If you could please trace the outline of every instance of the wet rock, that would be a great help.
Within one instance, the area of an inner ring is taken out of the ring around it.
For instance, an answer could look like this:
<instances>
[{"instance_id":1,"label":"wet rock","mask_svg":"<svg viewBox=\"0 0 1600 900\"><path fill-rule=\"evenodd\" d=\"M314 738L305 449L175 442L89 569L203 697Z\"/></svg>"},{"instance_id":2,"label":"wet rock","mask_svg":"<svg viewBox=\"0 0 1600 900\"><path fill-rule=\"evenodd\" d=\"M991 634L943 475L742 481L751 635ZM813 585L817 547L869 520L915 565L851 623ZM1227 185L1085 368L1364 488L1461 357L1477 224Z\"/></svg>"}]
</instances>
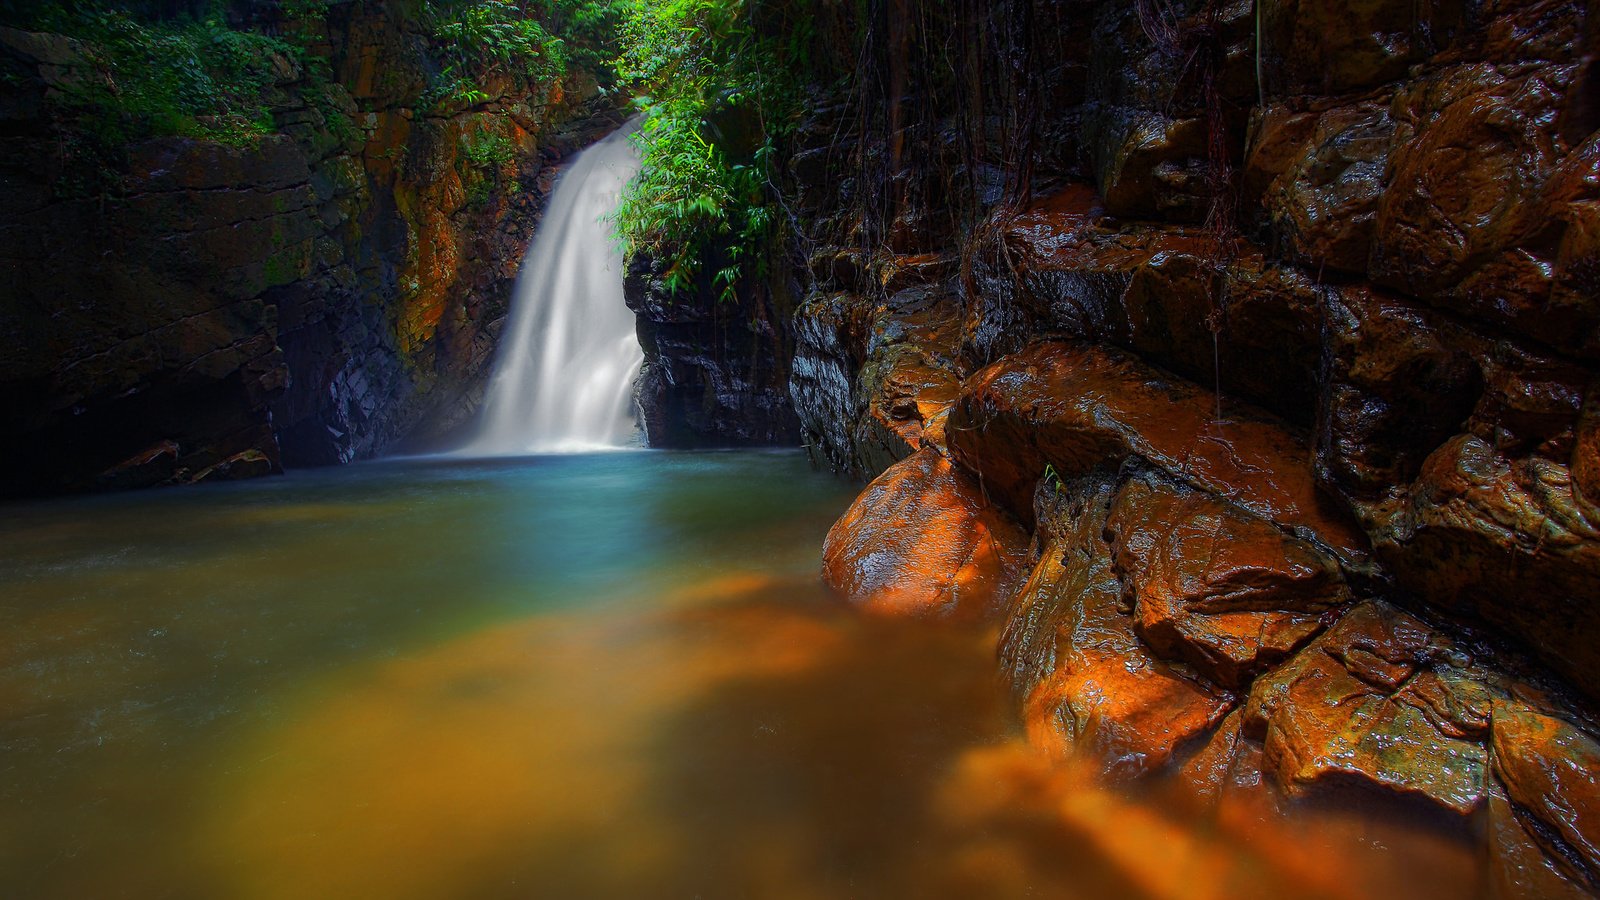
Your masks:
<instances>
[{"instance_id":1,"label":"wet rock","mask_svg":"<svg viewBox=\"0 0 1600 900\"><path fill-rule=\"evenodd\" d=\"M869 311L861 295L842 293L812 294L795 314L792 329L795 341L795 356L791 366L789 393L802 430L803 440L812 459L835 470L851 470L856 456L853 427L861 413L855 387L855 374L864 360L864 333L868 327Z\"/></svg>"},{"instance_id":2,"label":"wet rock","mask_svg":"<svg viewBox=\"0 0 1600 900\"><path fill-rule=\"evenodd\" d=\"M1600 561L1600 533L1574 495L1571 472L1565 465L1536 454L1516 460L1503 455L1480 436L1466 434L1453 437L1429 457L1407 495L1369 507L1364 515L1378 551L1403 586L1444 609L1477 617L1520 639L1526 647L1591 695L1600 689L1593 674L1600 665L1600 648L1591 637L1600 631L1600 612L1590 600Z\"/></svg>"},{"instance_id":3,"label":"wet rock","mask_svg":"<svg viewBox=\"0 0 1600 900\"><path fill-rule=\"evenodd\" d=\"M1020 349L1032 337L1051 334L1096 337L1106 334L1123 318L1119 306L1133 269L1151 255L1137 247L1129 251L1099 229L1104 212L1096 190L1080 184L1067 187L1015 216L1002 215L992 222L972 264L975 287L968 328L970 339L964 351L969 359L983 364Z\"/></svg>"},{"instance_id":4,"label":"wet rock","mask_svg":"<svg viewBox=\"0 0 1600 900\"><path fill-rule=\"evenodd\" d=\"M944 419L959 389L961 367L957 351L962 320L960 306L953 294L937 286L908 287L877 303L857 294L816 294L810 298L793 319L798 349L790 380L790 393L814 458L838 470L871 477L924 446L944 446Z\"/></svg>"},{"instance_id":5,"label":"wet rock","mask_svg":"<svg viewBox=\"0 0 1600 900\"><path fill-rule=\"evenodd\" d=\"M663 266L642 252L630 258L624 286L625 299L638 318L638 332L646 363L636 393L649 445L664 448L754 446L792 444L800 432L789 389L792 356L788 322L794 311L787 296L771 286L742 287L738 302L723 302L711 279L720 262L704 265L696 284L674 293L663 280Z\"/></svg>"},{"instance_id":6,"label":"wet rock","mask_svg":"<svg viewBox=\"0 0 1600 900\"><path fill-rule=\"evenodd\" d=\"M1523 334L1570 354L1591 356L1600 350L1600 306L1597 302L1600 272L1600 135L1594 135L1563 158L1551 174L1529 233L1519 244L1494 257L1452 292L1452 303L1486 321L1503 322Z\"/></svg>"},{"instance_id":7,"label":"wet rock","mask_svg":"<svg viewBox=\"0 0 1600 900\"><path fill-rule=\"evenodd\" d=\"M1315 271L1331 270L1360 273L1367 269L1378 203L1384 191L1385 172L1395 126L1386 108L1374 103L1335 108L1320 115L1304 144L1266 189L1263 201L1275 238L1292 256Z\"/></svg>"},{"instance_id":8,"label":"wet rock","mask_svg":"<svg viewBox=\"0 0 1600 900\"><path fill-rule=\"evenodd\" d=\"M1114 479L1092 476L1062 489L1054 515L1040 525L1051 538L1010 611L1000 654L1024 700L1024 722L1032 743L1054 754L1081 753L1099 761L1105 772L1119 778L1146 774L1164 767L1182 747L1206 734L1233 705L1233 698L1183 666L1156 657L1136 634L1134 617L1123 607L1122 589L1113 564L1112 550L1103 537L1115 490Z\"/></svg>"},{"instance_id":9,"label":"wet rock","mask_svg":"<svg viewBox=\"0 0 1600 900\"><path fill-rule=\"evenodd\" d=\"M1246 203L1258 203L1270 184L1297 163L1303 156L1321 117L1316 110L1303 109L1283 102L1269 102L1252 112L1246 150L1240 173L1241 196Z\"/></svg>"},{"instance_id":10,"label":"wet rock","mask_svg":"<svg viewBox=\"0 0 1600 900\"><path fill-rule=\"evenodd\" d=\"M1314 483L1309 450L1292 430L1260 414L1237 410L1226 420L1217 420L1215 396L1110 350L1044 341L970 376L948 424L948 438L955 459L981 477L987 490L1026 520L1032 520L1032 489L1049 464L1061 477L1070 477L1135 456L1332 551L1344 566L1367 565L1367 539Z\"/></svg>"},{"instance_id":11,"label":"wet rock","mask_svg":"<svg viewBox=\"0 0 1600 900\"><path fill-rule=\"evenodd\" d=\"M996 615L1020 577L1027 558L1027 538L1006 513L988 502L976 481L932 449L925 449L898 463L873 481L829 532L824 549L824 577L827 583L854 603L872 612L893 615L981 620Z\"/></svg>"},{"instance_id":12,"label":"wet rock","mask_svg":"<svg viewBox=\"0 0 1600 900\"><path fill-rule=\"evenodd\" d=\"M1379 283L1424 299L1446 291L1495 252L1512 245L1536 226L1540 195L1559 155L1552 136L1560 93L1543 74L1509 79L1491 66L1469 65L1448 69L1408 87L1395 100L1397 126L1388 184L1378 208L1370 272Z\"/></svg>"},{"instance_id":13,"label":"wet rock","mask_svg":"<svg viewBox=\"0 0 1600 900\"><path fill-rule=\"evenodd\" d=\"M1326 321L1323 335L1326 391L1318 430L1317 465L1323 482L1358 496L1372 496L1415 477L1429 453L1460 430L1479 400L1483 378L1475 357L1439 322L1440 317L1426 308L1357 286L1326 292Z\"/></svg>"},{"instance_id":14,"label":"wet rock","mask_svg":"<svg viewBox=\"0 0 1600 900\"><path fill-rule=\"evenodd\" d=\"M1289 536L1270 523L1204 493L1148 474L1129 481L1121 490L1106 528L1115 551L1116 567L1132 599L1139 635L1163 658L1184 660L1212 681L1231 688L1245 685L1257 673L1279 662L1322 630L1324 617L1348 599L1336 564L1309 544Z\"/></svg>"},{"instance_id":15,"label":"wet rock","mask_svg":"<svg viewBox=\"0 0 1600 900\"><path fill-rule=\"evenodd\" d=\"M1488 804L1489 896L1492 900L1512 900L1525 897L1537 897L1546 900L1583 900L1595 894L1584 887L1583 876L1573 870L1558 856L1553 856L1542 849L1536 828L1524 823L1498 784L1491 788Z\"/></svg>"},{"instance_id":16,"label":"wet rock","mask_svg":"<svg viewBox=\"0 0 1600 900\"><path fill-rule=\"evenodd\" d=\"M1265 783L1262 773L1263 752L1260 743L1242 734L1243 712L1236 709L1227 716L1201 747L1178 770L1177 779L1196 796L1205 801L1216 803L1231 795L1258 792Z\"/></svg>"},{"instance_id":17,"label":"wet rock","mask_svg":"<svg viewBox=\"0 0 1600 900\"><path fill-rule=\"evenodd\" d=\"M1000 217L980 246L973 270L977 291L967 329L966 359L990 362L1038 337L1071 337L1119 345L1201 384L1211 385L1220 377L1224 390L1306 424L1320 392L1316 379L1320 350L1321 300L1309 277L1246 248L1218 243L1214 235L1193 230L1132 226L1113 228L1100 217L1097 196L1084 185L1069 187L1017 215Z\"/></svg>"},{"instance_id":18,"label":"wet rock","mask_svg":"<svg viewBox=\"0 0 1600 900\"><path fill-rule=\"evenodd\" d=\"M1374 601L1361 604L1281 667L1255 681L1244 710L1245 733L1262 739L1266 767L1280 791L1291 797L1348 786L1417 799L1466 817L1484 801L1488 758L1483 742L1488 732L1490 695L1483 686L1436 662L1449 646L1422 622L1386 604Z\"/></svg>"},{"instance_id":19,"label":"wet rock","mask_svg":"<svg viewBox=\"0 0 1600 900\"><path fill-rule=\"evenodd\" d=\"M1198 222L1204 219L1209 203L1206 122L1198 118L1173 118L1154 112L1129 113L1119 124L1112 146L1098 170L1099 187L1109 213L1120 218Z\"/></svg>"},{"instance_id":20,"label":"wet rock","mask_svg":"<svg viewBox=\"0 0 1600 900\"><path fill-rule=\"evenodd\" d=\"M1546 852L1554 858L1554 867L1592 887L1600 885L1594 878L1600 874L1600 785L1596 778L1600 768L1600 743L1583 731L1563 721L1514 702L1498 701L1493 705L1492 726L1493 771L1503 785L1513 813L1533 820L1532 833L1545 837ZM1504 810L1497 816L1499 828L1511 829ZM1524 858L1521 865L1538 869Z\"/></svg>"},{"instance_id":21,"label":"wet rock","mask_svg":"<svg viewBox=\"0 0 1600 900\"><path fill-rule=\"evenodd\" d=\"M1191 250L1161 248L1143 265L1136 269L1123 300L1128 326L1126 348L1205 387L1215 387L1218 378L1224 395L1258 404L1300 425L1308 425L1321 391L1318 375L1321 353L1322 293L1303 272L1273 262L1254 252L1239 254L1220 267L1209 249L1196 256Z\"/></svg>"},{"instance_id":22,"label":"wet rock","mask_svg":"<svg viewBox=\"0 0 1600 900\"><path fill-rule=\"evenodd\" d=\"M856 441L857 448L888 447L893 441L906 449L904 453L893 454L897 460L925 446L943 447L945 417L959 391L960 381L953 367L942 363L917 345L906 344L885 352L882 362L863 371L862 391L869 397L862 433Z\"/></svg>"},{"instance_id":23,"label":"wet rock","mask_svg":"<svg viewBox=\"0 0 1600 900\"><path fill-rule=\"evenodd\" d=\"M278 473L282 471L273 460L258 450L246 450L228 458L195 474L191 480L196 483L242 480Z\"/></svg>"},{"instance_id":24,"label":"wet rock","mask_svg":"<svg viewBox=\"0 0 1600 900\"><path fill-rule=\"evenodd\" d=\"M101 473L97 479L99 485L109 489L127 489L152 486L170 481L179 475L178 463L180 452L178 445L171 441L160 441Z\"/></svg>"},{"instance_id":25,"label":"wet rock","mask_svg":"<svg viewBox=\"0 0 1600 900\"><path fill-rule=\"evenodd\" d=\"M1378 0L1265 0L1260 11L1262 50L1270 88L1275 92L1310 92L1330 94L1376 85L1403 76L1410 65L1431 55L1467 24L1468 5L1458 0L1425 3L1413 9Z\"/></svg>"},{"instance_id":26,"label":"wet rock","mask_svg":"<svg viewBox=\"0 0 1600 900\"><path fill-rule=\"evenodd\" d=\"M856 430L857 463L864 472L877 472L924 446L944 447L946 416L959 391L961 371L958 356L962 311L953 296L939 289L918 287L901 290L874 311L865 359L858 374L857 391L865 409Z\"/></svg>"}]
</instances>

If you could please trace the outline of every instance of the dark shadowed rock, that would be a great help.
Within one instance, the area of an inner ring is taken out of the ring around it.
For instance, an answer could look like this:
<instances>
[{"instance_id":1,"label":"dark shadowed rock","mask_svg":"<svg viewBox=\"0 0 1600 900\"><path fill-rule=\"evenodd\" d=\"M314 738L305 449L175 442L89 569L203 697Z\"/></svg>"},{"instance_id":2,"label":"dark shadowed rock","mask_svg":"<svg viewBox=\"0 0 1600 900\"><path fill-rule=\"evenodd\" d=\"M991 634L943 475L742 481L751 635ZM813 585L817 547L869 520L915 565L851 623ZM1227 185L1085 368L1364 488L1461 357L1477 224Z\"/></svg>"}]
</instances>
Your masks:
<instances>
[{"instance_id":1,"label":"dark shadowed rock","mask_svg":"<svg viewBox=\"0 0 1600 900\"><path fill-rule=\"evenodd\" d=\"M1395 126L1385 106L1372 103L1332 109L1320 115L1299 151L1289 157L1287 164L1266 190L1263 202L1275 238L1293 257L1315 271L1327 269L1356 273L1365 272L1370 254L1377 209L1385 184L1385 171Z\"/></svg>"},{"instance_id":2,"label":"dark shadowed rock","mask_svg":"<svg viewBox=\"0 0 1600 900\"><path fill-rule=\"evenodd\" d=\"M1507 458L1476 435L1460 435L1447 442L1427 460L1416 482L1402 498L1375 505L1366 514L1378 553L1404 586L1442 608L1477 617L1520 639L1523 644L1586 691L1596 692L1600 647L1591 637L1600 629L1600 611L1592 601L1596 567L1600 565L1600 532L1574 496L1570 469L1544 457Z\"/></svg>"},{"instance_id":3,"label":"dark shadowed rock","mask_svg":"<svg viewBox=\"0 0 1600 900\"><path fill-rule=\"evenodd\" d=\"M1370 268L1374 278L1384 285L1425 299L1455 286L1478 264L1527 235L1538 223L1540 194L1559 157L1552 132L1560 94L1546 73L1510 79L1491 66L1469 65L1439 72L1408 87L1395 99L1396 129L1387 187L1379 204Z\"/></svg>"},{"instance_id":4,"label":"dark shadowed rock","mask_svg":"<svg viewBox=\"0 0 1600 900\"><path fill-rule=\"evenodd\" d=\"M640 343L645 353L645 368L639 382L637 396L650 446L668 448L754 446L792 444L800 431L789 393L790 364L793 354L788 323L792 310L786 297L766 287L742 288L738 302L724 302L711 277L717 265L705 265L697 284L673 294L661 277L662 269L648 254L638 253L629 260L625 288L626 301L637 317Z\"/></svg>"}]
</instances>

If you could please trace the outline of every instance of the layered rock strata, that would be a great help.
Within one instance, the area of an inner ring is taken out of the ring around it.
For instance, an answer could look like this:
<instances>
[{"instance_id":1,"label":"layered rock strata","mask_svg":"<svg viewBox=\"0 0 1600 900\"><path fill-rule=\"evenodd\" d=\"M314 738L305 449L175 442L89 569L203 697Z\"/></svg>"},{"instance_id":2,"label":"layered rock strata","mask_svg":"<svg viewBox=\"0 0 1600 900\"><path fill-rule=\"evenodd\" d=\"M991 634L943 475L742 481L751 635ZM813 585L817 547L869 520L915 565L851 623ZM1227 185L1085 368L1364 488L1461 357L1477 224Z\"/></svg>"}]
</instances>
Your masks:
<instances>
[{"instance_id":1,"label":"layered rock strata","mask_svg":"<svg viewBox=\"0 0 1600 900\"><path fill-rule=\"evenodd\" d=\"M816 459L876 480L830 536L825 574L840 592L879 613L945 615L941 591L959 576L946 541L922 543L873 525L891 495L894 523L914 518L907 490L924 489L924 517L950 505L923 471L974 486L986 530L998 516L1032 537L1026 559L1000 554L982 607L1001 609L999 650L1032 743L1057 755L1084 754L1109 776L1172 778L1205 803L1258 802L1280 807L1361 800L1417 813L1482 843L1490 896L1585 896L1600 891L1600 859L1587 832L1599 826L1594 703L1600 696L1600 509L1593 504L1597 298L1589 278L1598 136L1582 126L1584 8L1576 3L1432 4L1400 14L1387 4L1333 1L1239 5L1022 4L1079 19L1080 33L1034 33L1029 56L1088 73L1076 87L1021 97L1033 121L1078 125L1037 130L1029 195L983 194L983 148L948 183L974 187L988 211L961 234L921 231L921 241L861 242L872 222L917 222L916 211L871 209L811 175L809 158L871 137L821 104L795 155L796 200L813 218L808 268L816 283L797 315L792 398Z\"/></svg>"}]
</instances>

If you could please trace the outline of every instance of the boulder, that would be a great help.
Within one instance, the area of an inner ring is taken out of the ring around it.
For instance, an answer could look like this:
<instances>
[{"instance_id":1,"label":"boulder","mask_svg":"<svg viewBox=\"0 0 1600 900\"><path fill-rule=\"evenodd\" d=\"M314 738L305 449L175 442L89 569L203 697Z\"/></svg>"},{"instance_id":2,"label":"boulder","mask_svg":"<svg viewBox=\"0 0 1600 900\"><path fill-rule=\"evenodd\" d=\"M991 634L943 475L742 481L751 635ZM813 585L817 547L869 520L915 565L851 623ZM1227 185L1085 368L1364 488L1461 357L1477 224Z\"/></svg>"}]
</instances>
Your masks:
<instances>
[{"instance_id":1,"label":"boulder","mask_svg":"<svg viewBox=\"0 0 1600 900\"><path fill-rule=\"evenodd\" d=\"M1207 494L1153 475L1147 475L1127 481L1119 494L1106 528L1114 549L1115 566L1133 602L1139 635L1163 658L1185 660L1213 682L1232 688L1244 685L1259 672L1279 662L1322 630L1324 618L1348 599L1336 563L1307 542L1291 537L1270 523Z\"/></svg>"},{"instance_id":2,"label":"boulder","mask_svg":"<svg viewBox=\"0 0 1600 900\"><path fill-rule=\"evenodd\" d=\"M1510 808L1498 816L1500 828L1512 828L1505 820L1506 811L1530 819L1534 827L1527 832L1556 838L1543 840L1558 870L1584 879L1592 887L1600 885L1600 843L1600 742L1567 722L1510 700L1493 703L1492 722L1493 771L1503 785Z\"/></svg>"},{"instance_id":3,"label":"boulder","mask_svg":"<svg viewBox=\"0 0 1600 900\"><path fill-rule=\"evenodd\" d=\"M1492 66L1474 64L1448 68L1407 87L1395 100L1397 127L1387 187L1378 207L1370 270L1378 283L1427 300L1455 286L1475 267L1528 234L1539 222L1541 193L1558 157L1552 125L1558 112L1560 92L1543 73L1510 79Z\"/></svg>"},{"instance_id":4,"label":"boulder","mask_svg":"<svg viewBox=\"0 0 1600 900\"><path fill-rule=\"evenodd\" d=\"M1055 517L1041 526L1052 536L1013 606L1002 642L1002 657L1024 695L1024 720L1031 742L1052 754L1082 753L1114 777L1133 777L1161 769L1184 747L1206 734L1233 705L1233 698L1186 667L1161 660L1137 637L1134 617L1125 610L1111 551L1103 536L1115 488L1112 479L1091 476L1066 488Z\"/></svg>"},{"instance_id":5,"label":"boulder","mask_svg":"<svg viewBox=\"0 0 1600 900\"><path fill-rule=\"evenodd\" d=\"M1429 57L1466 24L1469 5L1459 0L1440 0L1412 5L1399 5L1383 0L1264 0L1258 13L1267 86L1276 93L1338 93L1372 86L1403 76L1411 65Z\"/></svg>"},{"instance_id":6,"label":"boulder","mask_svg":"<svg viewBox=\"0 0 1600 900\"><path fill-rule=\"evenodd\" d=\"M1316 271L1326 269L1355 273L1366 271L1378 204L1384 188L1385 171L1395 126L1386 108L1374 102L1331 109L1321 114L1304 144L1266 190L1263 202L1275 239L1296 259Z\"/></svg>"},{"instance_id":7,"label":"boulder","mask_svg":"<svg viewBox=\"0 0 1600 900\"><path fill-rule=\"evenodd\" d=\"M1508 457L1479 435L1464 434L1451 438L1428 458L1416 480L1404 496L1367 507L1364 515L1378 552L1403 586L1441 608L1480 619L1514 637L1592 696L1600 693L1600 642L1600 607L1593 602L1596 572L1600 572L1600 529L1581 504L1568 466L1543 456Z\"/></svg>"},{"instance_id":8,"label":"boulder","mask_svg":"<svg viewBox=\"0 0 1600 900\"><path fill-rule=\"evenodd\" d=\"M1354 285L1327 292L1324 338L1326 391L1318 430L1317 467L1323 483L1345 494L1360 497L1375 495L1415 477L1429 453L1462 428L1482 394L1483 376L1475 358L1430 308Z\"/></svg>"},{"instance_id":9,"label":"boulder","mask_svg":"<svg viewBox=\"0 0 1600 900\"><path fill-rule=\"evenodd\" d=\"M867 487L828 534L824 549L824 578L831 587L870 612L902 616L983 620L996 615L1025 570L1028 539L1004 511L987 501L978 482L932 449L924 449L888 469Z\"/></svg>"},{"instance_id":10,"label":"boulder","mask_svg":"<svg viewBox=\"0 0 1600 900\"><path fill-rule=\"evenodd\" d=\"M1483 743L1489 728L1490 696L1486 687L1439 661L1450 656L1450 644L1421 621L1379 600L1359 605L1287 663L1254 682L1244 712L1244 733L1262 740L1265 766L1280 791L1291 797L1348 787L1422 801L1441 810L1465 817L1477 810L1485 798L1488 755Z\"/></svg>"},{"instance_id":11,"label":"boulder","mask_svg":"<svg viewBox=\"0 0 1600 900\"><path fill-rule=\"evenodd\" d=\"M1535 826L1525 823L1500 786L1496 785L1491 790L1488 806L1489 900L1513 900L1517 898L1536 897L1542 900L1587 900L1595 895L1584 886L1583 876L1543 849Z\"/></svg>"},{"instance_id":12,"label":"boulder","mask_svg":"<svg viewBox=\"0 0 1600 900\"><path fill-rule=\"evenodd\" d=\"M1289 427L1263 414L1234 408L1227 419L1218 419L1216 396L1112 350L1057 342L1039 342L976 373L967 380L946 429L953 457L981 478L987 490L1025 520L1032 520L1032 489L1047 467L1067 478L1135 456L1196 487L1202 488L1330 551L1344 566L1362 568L1369 563L1366 539L1346 513L1317 489L1306 442Z\"/></svg>"},{"instance_id":13,"label":"boulder","mask_svg":"<svg viewBox=\"0 0 1600 900\"><path fill-rule=\"evenodd\" d=\"M1262 771L1263 753L1261 743L1243 734L1243 712L1237 708L1228 715L1200 748L1176 771L1179 782L1197 797L1209 803L1216 803L1231 795L1259 792L1265 784Z\"/></svg>"}]
</instances>

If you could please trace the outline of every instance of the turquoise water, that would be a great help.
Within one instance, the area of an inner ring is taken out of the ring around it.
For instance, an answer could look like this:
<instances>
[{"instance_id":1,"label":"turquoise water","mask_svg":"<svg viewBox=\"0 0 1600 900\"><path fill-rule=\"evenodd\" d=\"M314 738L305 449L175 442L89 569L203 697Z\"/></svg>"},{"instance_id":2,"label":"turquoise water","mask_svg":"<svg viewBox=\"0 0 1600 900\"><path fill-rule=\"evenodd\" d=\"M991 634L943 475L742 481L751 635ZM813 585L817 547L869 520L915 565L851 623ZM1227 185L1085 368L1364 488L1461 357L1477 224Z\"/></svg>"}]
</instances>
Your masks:
<instances>
[{"instance_id":1,"label":"turquoise water","mask_svg":"<svg viewBox=\"0 0 1600 900\"><path fill-rule=\"evenodd\" d=\"M996 674L993 633L862 617L824 590L817 577L822 538L858 488L811 470L798 452L629 453L484 461L410 460L300 473L255 482L0 506L0 896L33 898L1130 897L1364 896L1420 881L1454 898L1473 894L1475 858L1458 841L1384 831L1368 818L1318 822L1302 831L1198 814L1155 792L1103 785L1082 764L1038 758L1022 745Z\"/></svg>"}]
</instances>

